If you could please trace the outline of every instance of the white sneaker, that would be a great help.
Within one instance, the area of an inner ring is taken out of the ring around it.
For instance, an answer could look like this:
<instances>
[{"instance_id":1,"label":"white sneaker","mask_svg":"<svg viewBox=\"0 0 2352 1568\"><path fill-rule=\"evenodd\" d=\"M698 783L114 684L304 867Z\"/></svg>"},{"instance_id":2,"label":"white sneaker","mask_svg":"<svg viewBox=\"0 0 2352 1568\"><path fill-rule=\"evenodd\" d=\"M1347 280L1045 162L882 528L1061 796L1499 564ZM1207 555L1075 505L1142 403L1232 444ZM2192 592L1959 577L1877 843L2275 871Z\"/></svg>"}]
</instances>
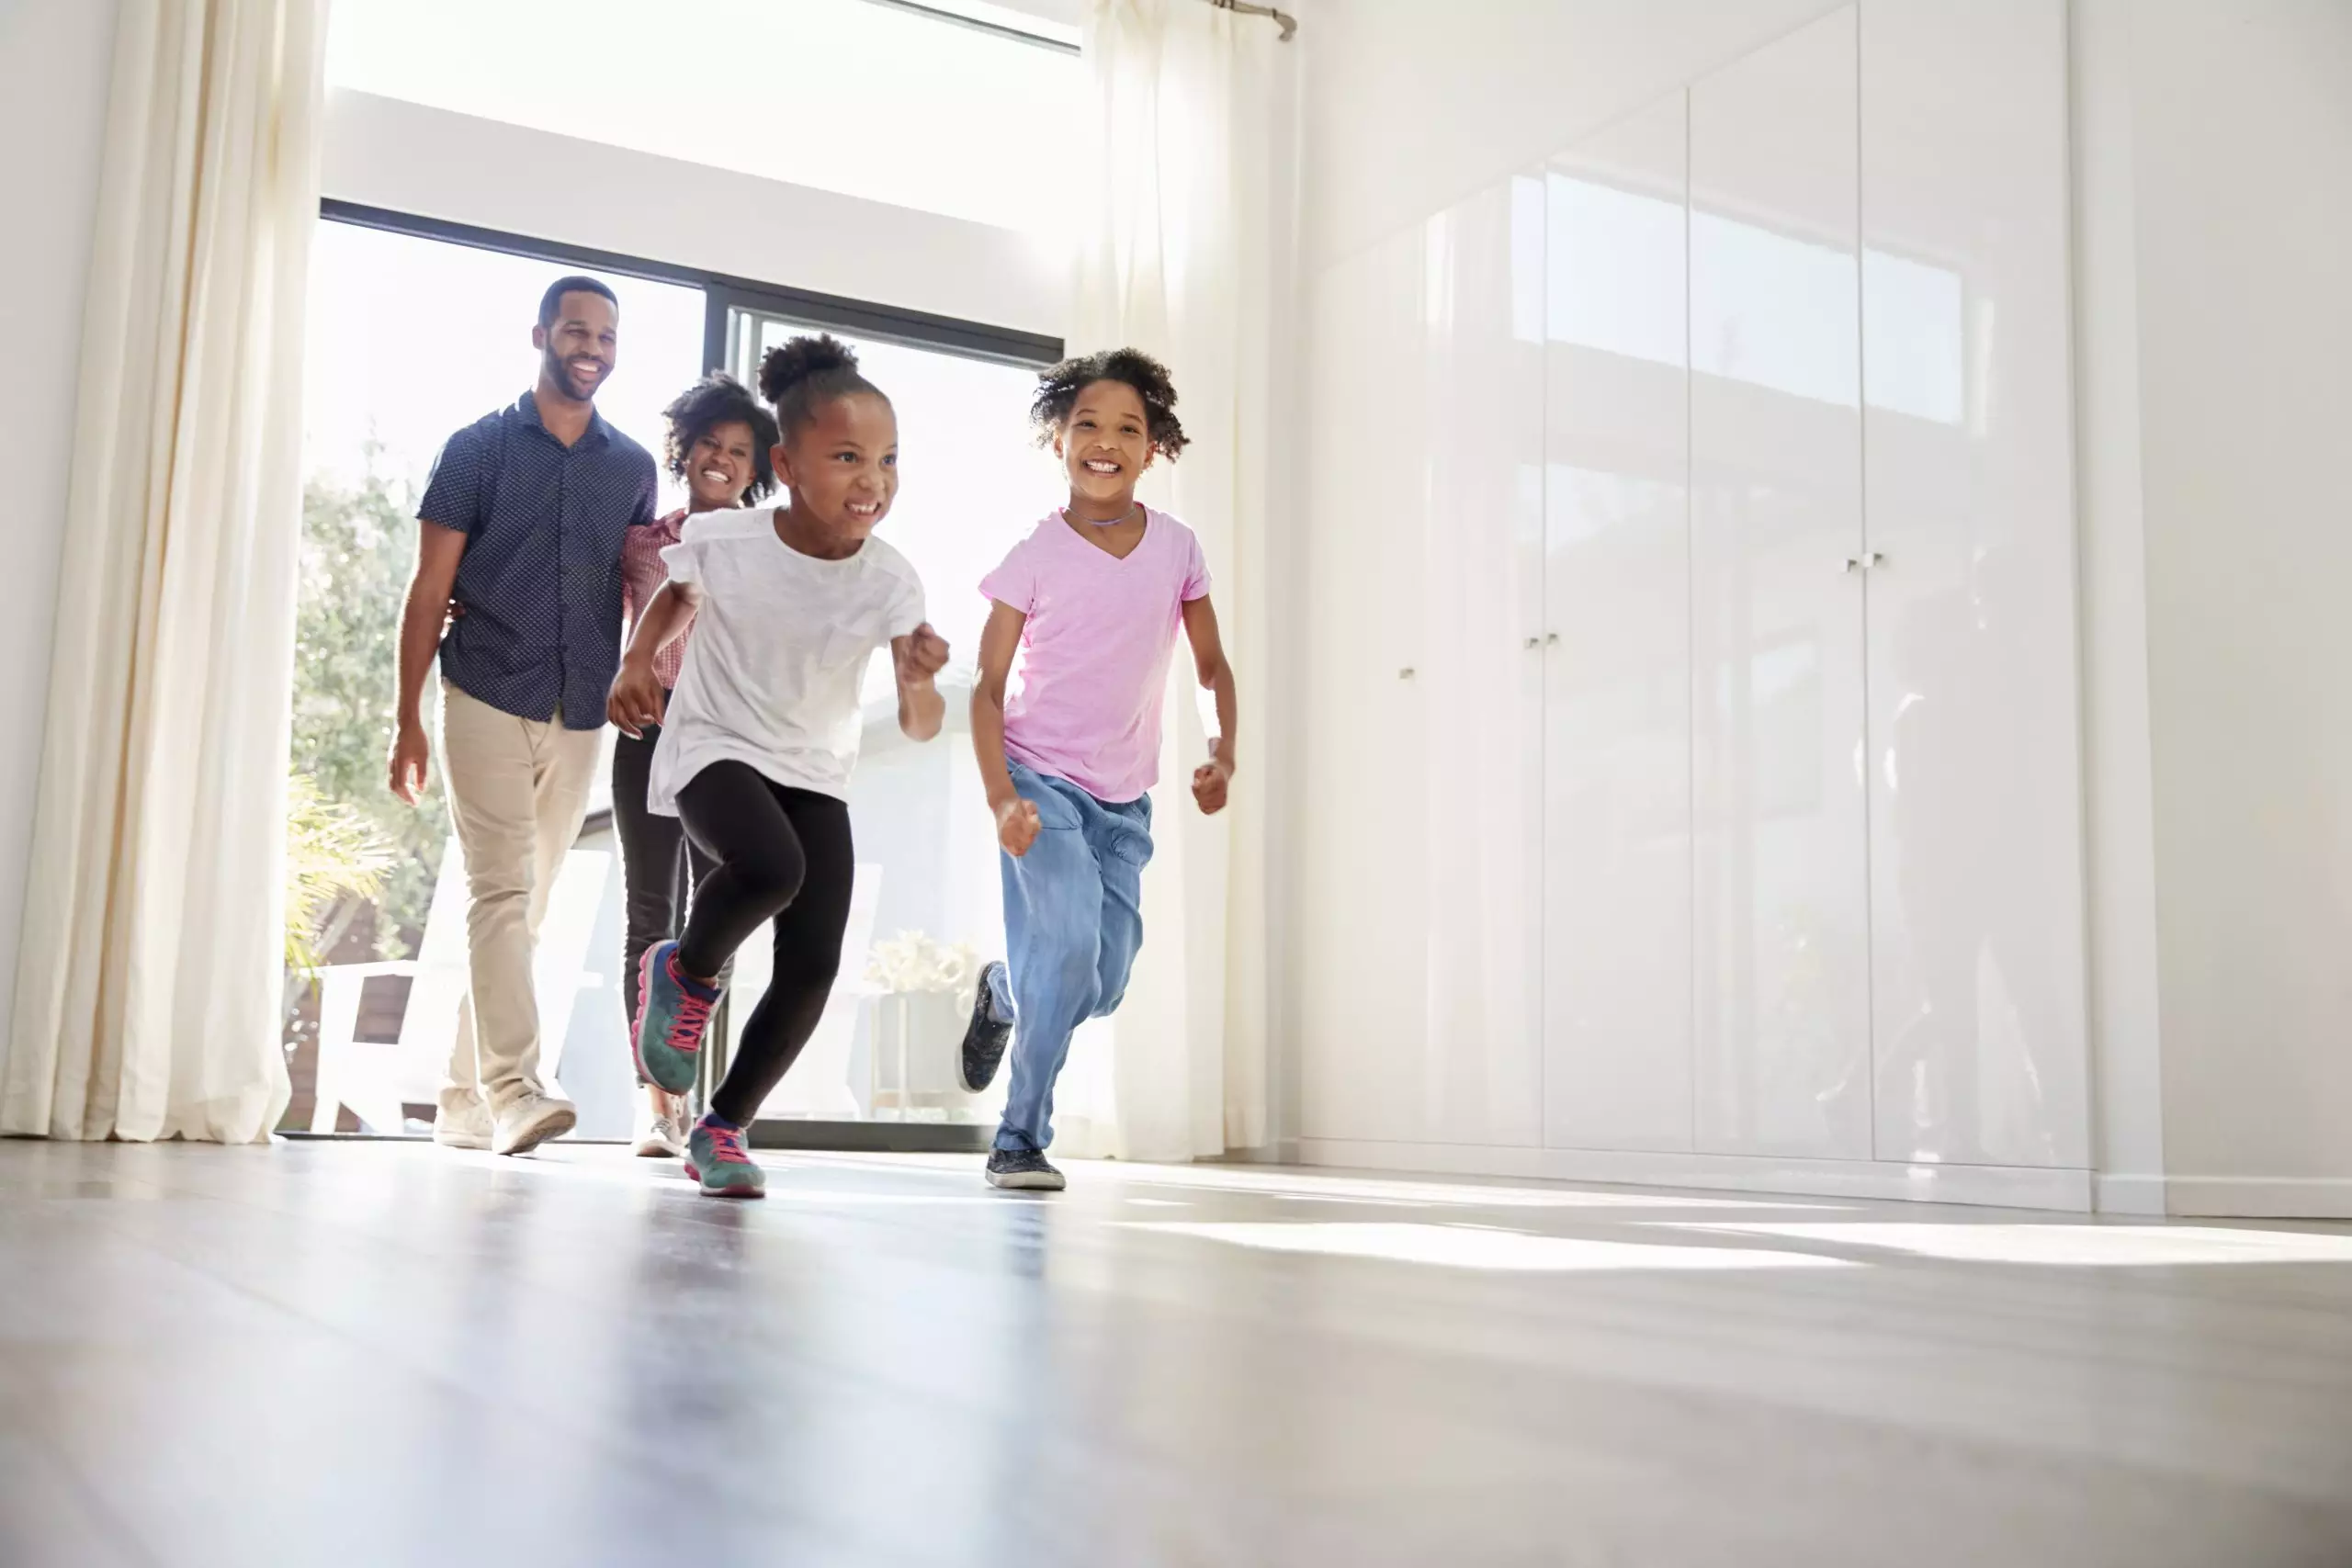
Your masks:
<instances>
[{"instance_id":1,"label":"white sneaker","mask_svg":"<svg viewBox=\"0 0 2352 1568\"><path fill-rule=\"evenodd\" d=\"M640 1157L683 1157L685 1151L684 1133L679 1122L671 1115L652 1113L650 1107L640 1105L638 1111L638 1125L634 1144L634 1153Z\"/></svg>"},{"instance_id":2,"label":"white sneaker","mask_svg":"<svg viewBox=\"0 0 2352 1568\"><path fill-rule=\"evenodd\" d=\"M443 1146L460 1149L481 1150L491 1148L492 1140L492 1124L488 1107L479 1099L466 1101L462 1109L454 1111L445 1104L436 1110L433 1132L434 1142Z\"/></svg>"},{"instance_id":3,"label":"white sneaker","mask_svg":"<svg viewBox=\"0 0 2352 1568\"><path fill-rule=\"evenodd\" d=\"M529 1092L516 1100L496 1115L491 1147L497 1155L513 1156L527 1153L544 1142L570 1132L577 1122L577 1110L568 1100Z\"/></svg>"}]
</instances>

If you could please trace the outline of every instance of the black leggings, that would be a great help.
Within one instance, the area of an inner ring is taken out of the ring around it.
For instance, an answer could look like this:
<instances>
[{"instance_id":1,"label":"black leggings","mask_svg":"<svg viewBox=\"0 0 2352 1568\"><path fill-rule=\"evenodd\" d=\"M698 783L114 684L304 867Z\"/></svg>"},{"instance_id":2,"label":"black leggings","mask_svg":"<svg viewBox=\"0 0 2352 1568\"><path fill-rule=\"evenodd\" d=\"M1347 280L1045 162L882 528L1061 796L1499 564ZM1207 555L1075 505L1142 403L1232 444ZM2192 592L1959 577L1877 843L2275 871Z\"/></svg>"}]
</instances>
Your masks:
<instances>
[{"instance_id":1,"label":"black leggings","mask_svg":"<svg viewBox=\"0 0 2352 1568\"><path fill-rule=\"evenodd\" d=\"M743 762L724 761L707 765L680 792L679 813L691 840L717 863L696 890L678 955L679 967L695 976L713 976L763 920L774 918L774 967L769 987L749 1017L724 1081L711 1098L711 1110L730 1122L748 1124L812 1034L824 1011L839 965L854 883L854 859L848 807L839 798L775 784Z\"/></svg>"},{"instance_id":2,"label":"black leggings","mask_svg":"<svg viewBox=\"0 0 2352 1568\"><path fill-rule=\"evenodd\" d=\"M699 849L690 844L677 818L654 815L647 807L650 768L659 733L658 727L648 727L641 740L616 734L612 768L613 819L623 864L625 935L621 974L626 1028L633 1033L640 998L642 954L652 944L675 938L683 925L691 892L707 874L713 863Z\"/></svg>"}]
</instances>

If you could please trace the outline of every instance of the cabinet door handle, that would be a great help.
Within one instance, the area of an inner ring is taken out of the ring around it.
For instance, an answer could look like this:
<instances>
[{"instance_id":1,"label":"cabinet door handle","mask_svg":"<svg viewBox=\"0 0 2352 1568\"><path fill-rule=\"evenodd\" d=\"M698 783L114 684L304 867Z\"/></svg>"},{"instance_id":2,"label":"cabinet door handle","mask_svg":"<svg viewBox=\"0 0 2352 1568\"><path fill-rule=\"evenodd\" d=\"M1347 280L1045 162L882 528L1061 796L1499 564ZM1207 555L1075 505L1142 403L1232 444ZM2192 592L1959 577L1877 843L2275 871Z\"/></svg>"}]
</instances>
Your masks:
<instances>
[{"instance_id":1,"label":"cabinet door handle","mask_svg":"<svg viewBox=\"0 0 2352 1568\"><path fill-rule=\"evenodd\" d=\"M1885 566L1887 558L1882 553L1873 551L1869 553L1863 558L1865 567L1871 569L1876 569Z\"/></svg>"},{"instance_id":2,"label":"cabinet door handle","mask_svg":"<svg viewBox=\"0 0 2352 1568\"><path fill-rule=\"evenodd\" d=\"M1850 574L1860 570L1862 566L1862 561L1858 558L1851 557L1844 558L1841 569L1843 572Z\"/></svg>"},{"instance_id":3,"label":"cabinet door handle","mask_svg":"<svg viewBox=\"0 0 2352 1568\"><path fill-rule=\"evenodd\" d=\"M1524 639L1523 648L1528 650L1535 650L1543 646L1543 639L1537 637L1530 636Z\"/></svg>"},{"instance_id":4,"label":"cabinet door handle","mask_svg":"<svg viewBox=\"0 0 2352 1568\"><path fill-rule=\"evenodd\" d=\"M1415 669L1411 667L1399 668L1397 674L1399 680L1412 680L1416 674Z\"/></svg>"},{"instance_id":5,"label":"cabinet door handle","mask_svg":"<svg viewBox=\"0 0 2352 1568\"><path fill-rule=\"evenodd\" d=\"M1555 646L1561 641L1560 635L1554 631L1545 637L1544 641L1547 646Z\"/></svg>"}]
</instances>

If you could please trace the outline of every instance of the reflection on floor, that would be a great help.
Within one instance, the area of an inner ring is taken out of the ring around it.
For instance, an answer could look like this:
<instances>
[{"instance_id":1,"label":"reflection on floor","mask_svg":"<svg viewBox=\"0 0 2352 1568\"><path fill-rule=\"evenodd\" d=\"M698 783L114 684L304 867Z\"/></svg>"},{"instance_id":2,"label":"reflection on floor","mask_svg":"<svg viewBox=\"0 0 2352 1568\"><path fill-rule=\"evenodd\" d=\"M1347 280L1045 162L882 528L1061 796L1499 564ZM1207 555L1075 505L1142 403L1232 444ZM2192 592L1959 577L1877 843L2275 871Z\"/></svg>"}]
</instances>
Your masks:
<instances>
[{"instance_id":1,"label":"reflection on floor","mask_svg":"<svg viewBox=\"0 0 2352 1568\"><path fill-rule=\"evenodd\" d=\"M1050 1200L989 1192L970 1158L783 1156L764 1205L697 1200L674 1168L561 1145L525 1162L388 1144L232 1149L0 1143L0 1564L739 1563L743 1564L2117 1564L2221 1568L2352 1565L2352 1227L2085 1224L2002 1212L1356 1177L1254 1168L1071 1167L1071 1190Z\"/></svg>"}]
</instances>

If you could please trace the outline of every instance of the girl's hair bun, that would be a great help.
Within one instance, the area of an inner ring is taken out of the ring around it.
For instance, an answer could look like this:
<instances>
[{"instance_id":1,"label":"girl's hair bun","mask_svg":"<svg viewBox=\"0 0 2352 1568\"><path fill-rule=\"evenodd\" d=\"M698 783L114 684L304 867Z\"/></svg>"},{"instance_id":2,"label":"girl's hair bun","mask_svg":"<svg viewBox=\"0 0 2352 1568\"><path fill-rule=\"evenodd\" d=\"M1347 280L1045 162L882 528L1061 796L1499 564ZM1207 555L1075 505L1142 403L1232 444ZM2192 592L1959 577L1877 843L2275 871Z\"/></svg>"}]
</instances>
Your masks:
<instances>
[{"instance_id":1,"label":"girl's hair bun","mask_svg":"<svg viewBox=\"0 0 2352 1568\"><path fill-rule=\"evenodd\" d=\"M769 350L762 360L758 378L760 392L772 404L781 403L790 389L811 378L838 369L854 374L858 363L854 351L830 334L797 336Z\"/></svg>"}]
</instances>

